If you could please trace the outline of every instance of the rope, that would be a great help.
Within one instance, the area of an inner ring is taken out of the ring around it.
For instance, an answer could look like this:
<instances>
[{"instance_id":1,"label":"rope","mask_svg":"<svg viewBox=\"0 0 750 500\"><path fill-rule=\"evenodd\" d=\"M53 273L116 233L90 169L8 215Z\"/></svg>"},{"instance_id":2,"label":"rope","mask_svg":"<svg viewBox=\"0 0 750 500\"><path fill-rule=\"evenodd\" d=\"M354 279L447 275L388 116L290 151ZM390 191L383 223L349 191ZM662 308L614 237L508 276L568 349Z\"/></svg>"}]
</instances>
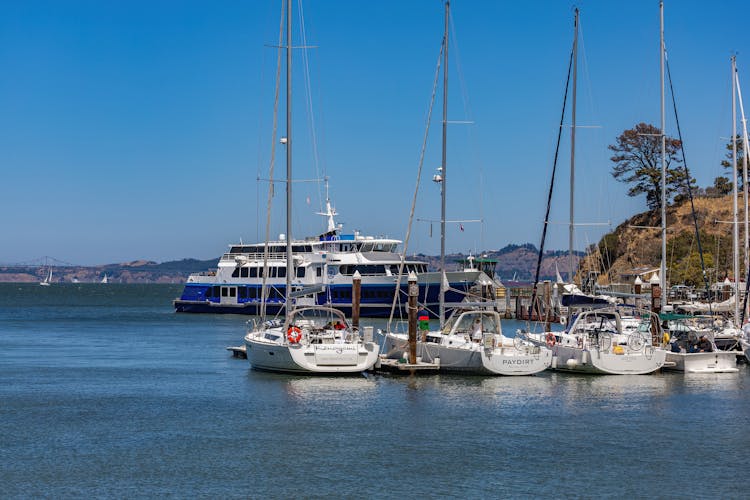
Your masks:
<instances>
[{"instance_id":1,"label":"rope","mask_svg":"<svg viewBox=\"0 0 750 500\"><path fill-rule=\"evenodd\" d=\"M710 287L705 267L703 252L695 209L692 191L690 184L691 177L688 169L684 147L684 143L682 137L680 124L677 112L676 100L673 87L669 63L665 52L665 62L670 91L672 97L673 107L683 161L683 166L685 173L685 182L691 207L691 212L693 219L697 244L700 260L703 279L707 295L709 298L709 314L712 315L710 295ZM666 292L664 289L662 293Z\"/></svg>"},{"instance_id":2,"label":"rope","mask_svg":"<svg viewBox=\"0 0 750 500\"><path fill-rule=\"evenodd\" d=\"M562 133L566 106L574 55L573 47L571 49L568 71L564 93L563 104L554 157L552 173L549 189L543 229L538 256L533 287L531 302L529 306L529 319L531 319L535 302L537 297L537 291L541 265L549 220L553 191Z\"/></svg>"},{"instance_id":3,"label":"rope","mask_svg":"<svg viewBox=\"0 0 750 500\"><path fill-rule=\"evenodd\" d=\"M441 59L446 41L443 39L438 57L430 103L428 111L427 120L419 161L418 171L414 193L411 206L407 230L400 262L396 284L397 289L400 289L401 280L403 275L403 270L408 249L415 210L420 183L424 160L432 113L436 97L441 64ZM388 322L388 328L390 331L399 294L395 292Z\"/></svg>"},{"instance_id":4,"label":"rope","mask_svg":"<svg viewBox=\"0 0 750 500\"><path fill-rule=\"evenodd\" d=\"M276 83L275 90L271 155L269 173L269 185L267 203L267 212L265 236L264 256L263 263L263 274L261 292L261 305L260 316L265 322L266 312L266 292L268 269L268 257L269 252L268 243L270 236L271 214L272 199L274 194L274 182L273 178L275 162L276 141L278 124L278 114L281 72L282 49L285 15L285 2L281 1L281 9L280 24L277 62Z\"/></svg>"}]
</instances>

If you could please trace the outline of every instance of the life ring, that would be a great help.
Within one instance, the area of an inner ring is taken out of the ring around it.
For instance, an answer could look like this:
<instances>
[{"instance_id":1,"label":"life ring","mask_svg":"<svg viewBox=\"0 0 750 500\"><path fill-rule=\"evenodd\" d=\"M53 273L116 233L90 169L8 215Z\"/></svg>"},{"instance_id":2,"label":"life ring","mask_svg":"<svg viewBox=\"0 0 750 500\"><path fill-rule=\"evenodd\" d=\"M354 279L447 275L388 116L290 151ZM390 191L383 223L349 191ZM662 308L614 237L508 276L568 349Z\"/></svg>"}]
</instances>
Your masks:
<instances>
[{"instance_id":1,"label":"life ring","mask_svg":"<svg viewBox=\"0 0 750 500\"><path fill-rule=\"evenodd\" d=\"M299 343L302 337L302 332L300 328L293 325L288 328L287 333L287 339L292 343Z\"/></svg>"},{"instance_id":2,"label":"life ring","mask_svg":"<svg viewBox=\"0 0 750 500\"><path fill-rule=\"evenodd\" d=\"M556 341L555 335L551 332L548 332L545 337L546 343L549 347L553 347L555 345Z\"/></svg>"}]
</instances>

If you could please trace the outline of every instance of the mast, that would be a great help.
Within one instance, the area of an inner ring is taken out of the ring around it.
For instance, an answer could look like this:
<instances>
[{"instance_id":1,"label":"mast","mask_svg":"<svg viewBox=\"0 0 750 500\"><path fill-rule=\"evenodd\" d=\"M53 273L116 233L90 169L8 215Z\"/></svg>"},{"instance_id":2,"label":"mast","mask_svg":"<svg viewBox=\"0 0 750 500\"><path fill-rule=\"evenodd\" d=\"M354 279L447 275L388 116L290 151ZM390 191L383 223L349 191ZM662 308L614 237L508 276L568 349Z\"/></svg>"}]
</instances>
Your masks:
<instances>
[{"instance_id":1,"label":"mast","mask_svg":"<svg viewBox=\"0 0 750 500\"><path fill-rule=\"evenodd\" d=\"M292 32L291 33L292 24L291 20L292 10L291 6L292 0L287 0L287 32L286 55L287 70L286 81L286 154L286 274L285 303L286 313L289 314L289 298L291 290L291 276L293 268L292 249L292 139L291 113L292 105Z\"/></svg>"},{"instance_id":2,"label":"mast","mask_svg":"<svg viewBox=\"0 0 750 500\"><path fill-rule=\"evenodd\" d=\"M746 186L743 190L743 196L745 207L745 227L744 250L745 260L744 269L750 268L750 233L748 207L748 153L749 147L748 142L747 121L745 115L738 72L735 62L735 76L738 100L743 131L743 186ZM746 294L747 292L747 282L746 284Z\"/></svg>"},{"instance_id":3,"label":"mast","mask_svg":"<svg viewBox=\"0 0 750 500\"><path fill-rule=\"evenodd\" d=\"M441 200L441 251L440 255L441 279L439 298L439 317L441 330L444 325L445 317L445 284L447 280L445 270L445 240L446 218L446 196L447 152L446 148L447 140L447 114L448 92L448 35L450 1L447 0L445 4L445 23L443 43L444 47L443 76L443 105L442 128L442 165Z\"/></svg>"},{"instance_id":4,"label":"mast","mask_svg":"<svg viewBox=\"0 0 750 500\"><path fill-rule=\"evenodd\" d=\"M660 277L661 297L661 312L664 312L666 308L666 239L666 149L665 118L665 89L664 85L665 65L664 22L663 5L663 0L660 4L660 76L661 98L661 234L662 241L661 250Z\"/></svg>"},{"instance_id":5,"label":"mast","mask_svg":"<svg viewBox=\"0 0 750 500\"><path fill-rule=\"evenodd\" d=\"M579 12L577 8L575 9L573 54L573 74L572 97L572 106L571 147L570 174L570 213L569 236L569 283L573 283L575 274L574 267L574 204L575 170L575 146L576 124L577 77L577 56L578 26Z\"/></svg>"},{"instance_id":6,"label":"mast","mask_svg":"<svg viewBox=\"0 0 750 500\"><path fill-rule=\"evenodd\" d=\"M733 187L733 270L735 285L734 316L735 326L741 326L736 324L739 319L739 235L738 210L738 195L737 156L737 148L736 137L737 133L736 126L736 96L737 92L736 79L736 56L732 54L731 59L732 97L732 143Z\"/></svg>"}]
</instances>

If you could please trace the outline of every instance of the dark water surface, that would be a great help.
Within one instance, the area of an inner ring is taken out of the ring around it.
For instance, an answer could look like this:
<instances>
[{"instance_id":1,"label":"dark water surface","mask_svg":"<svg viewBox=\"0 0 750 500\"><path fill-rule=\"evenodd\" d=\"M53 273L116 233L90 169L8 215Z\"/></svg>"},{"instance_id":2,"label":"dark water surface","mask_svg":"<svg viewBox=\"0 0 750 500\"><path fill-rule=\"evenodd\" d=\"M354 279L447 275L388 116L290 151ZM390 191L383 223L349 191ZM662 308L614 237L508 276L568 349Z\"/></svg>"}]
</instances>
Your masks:
<instances>
[{"instance_id":1,"label":"dark water surface","mask_svg":"<svg viewBox=\"0 0 750 500\"><path fill-rule=\"evenodd\" d=\"M750 370L741 365L739 374L702 375L662 374L647 376L575 376L551 373L520 378L434 376L406 377L373 375L339 378L280 375L251 371L246 361L232 358L224 347L241 344L246 317L173 314L170 301L179 294L180 286L99 284L73 285L0 284L0 497L204 497L267 497L386 498L404 497L747 498L750 449ZM514 331L521 323L507 322L506 330Z\"/></svg>"}]
</instances>

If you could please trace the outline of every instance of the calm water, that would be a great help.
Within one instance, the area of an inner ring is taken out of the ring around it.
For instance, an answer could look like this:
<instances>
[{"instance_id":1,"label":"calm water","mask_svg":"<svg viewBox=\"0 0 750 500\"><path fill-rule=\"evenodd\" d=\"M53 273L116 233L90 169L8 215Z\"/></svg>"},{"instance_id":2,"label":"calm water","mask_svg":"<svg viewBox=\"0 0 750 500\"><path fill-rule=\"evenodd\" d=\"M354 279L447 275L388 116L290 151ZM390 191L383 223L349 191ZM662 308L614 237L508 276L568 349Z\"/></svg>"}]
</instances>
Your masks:
<instances>
[{"instance_id":1,"label":"calm water","mask_svg":"<svg viewBox=\"0 0 750 500\"><path fill-rule=\"evenodd\" d=\"M357 376L349 378L299 377L250 371L246 360L233 359L224 347L241 343L246 317L173 314L170 304L181 287L162 285L0 285L0 495L4 497L328 497L576 497L747 498L750 439L750 371L743 365L739 374L688 376L667 373L649 376L575 376L549 373L527 378ZM520 324L509 321L505 330L514 331Z\"/></svg>"}]
</instances>

